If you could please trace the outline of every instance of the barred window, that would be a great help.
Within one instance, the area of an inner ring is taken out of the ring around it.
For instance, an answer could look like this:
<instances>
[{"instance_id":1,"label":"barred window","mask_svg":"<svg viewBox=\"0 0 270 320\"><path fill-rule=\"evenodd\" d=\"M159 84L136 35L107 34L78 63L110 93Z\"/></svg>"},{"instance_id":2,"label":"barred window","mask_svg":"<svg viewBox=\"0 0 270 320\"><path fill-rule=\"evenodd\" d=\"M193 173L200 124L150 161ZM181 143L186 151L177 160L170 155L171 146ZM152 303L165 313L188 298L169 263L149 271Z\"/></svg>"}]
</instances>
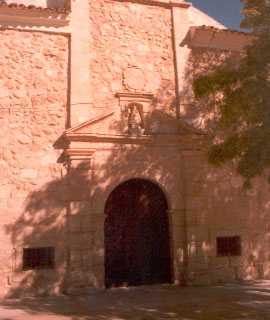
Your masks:
<instances>
[{"instance_id":1,"label":"barred window","mask_svg":"<svg viewBox=\"0 0 270 320\"><path fill-rule=\"evenodd\" d=\"M53 269L55 264L54 261L54 247L45 247L41 248L24 248L23 251L23 269L25 270L40 269Z\"/></svg>"},{"instance_id":2,"label":"barred window","mask_svg":"<svg viewBox=\"0 0 270 320\"><path fill-rule=\"evenodd\" d=\"M239 236L236 236L232 237L218 237L216 238L217 244L217 257L228 256L240 256L241 254L241 237Z\"/></svg>"}]
</instances>

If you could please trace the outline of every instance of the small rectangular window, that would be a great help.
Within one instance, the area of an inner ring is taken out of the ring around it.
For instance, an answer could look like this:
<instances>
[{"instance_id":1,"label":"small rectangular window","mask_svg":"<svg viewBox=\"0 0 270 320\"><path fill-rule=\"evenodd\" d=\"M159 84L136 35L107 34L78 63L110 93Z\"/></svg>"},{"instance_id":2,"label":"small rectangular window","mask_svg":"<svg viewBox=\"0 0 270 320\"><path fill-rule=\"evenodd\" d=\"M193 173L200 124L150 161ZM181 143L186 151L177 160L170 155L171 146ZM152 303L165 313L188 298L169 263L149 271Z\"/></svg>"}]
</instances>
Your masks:
<instances>
[{"instance_id":1,"label":"small rectangular window","mask_svg":"<svg viewBox=\"0 0 270 320\"><path fill-rule=\"evenodd\" d=\"M227 256L240 256L241 254L241 237L239 236L235 236L233 237L218 237L216 238L217 244L217 255L218 257Z\"/></svg>"},{"instance_id":2,"label":"small rectangular window","mask_svg":"<svg viewBox=\"0 0 270 320\"><path fill-rule=\"evenodd\" d=\"M25 270L40 269L53 269L54 267L54 247L44 247L42 248L24 248L23 251L23 269Z\"/></svg>"}]
</instances>

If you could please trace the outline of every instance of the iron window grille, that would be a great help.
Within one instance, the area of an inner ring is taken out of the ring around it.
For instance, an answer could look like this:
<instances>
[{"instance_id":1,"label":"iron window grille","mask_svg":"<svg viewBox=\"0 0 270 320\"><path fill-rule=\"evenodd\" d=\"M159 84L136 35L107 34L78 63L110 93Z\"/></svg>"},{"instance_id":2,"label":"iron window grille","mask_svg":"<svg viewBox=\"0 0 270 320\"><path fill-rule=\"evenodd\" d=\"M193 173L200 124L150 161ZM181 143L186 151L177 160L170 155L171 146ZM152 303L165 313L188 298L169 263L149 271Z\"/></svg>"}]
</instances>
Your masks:
<instances>
[{"instance_id":1,"label":"iron window grille","mask_svg":"<svg viewBox=\"0 0 270 320\"><path fill-rule=\"evenodd\" d=\"M55 265L55 252L54 247L43 247L41 248L24 248L23 251L23 270L44 269L53 269Z\"/></svg>"},{"instance_id":2,"label":"iron window grille","mask_svg":"<svg viewBox=\"0 0 270 320\"><path fill-rule=\"evenodd\" d=\"M231 237L218 237L216 238L217 246L217 257L228 256L240 256L241 254L241 237L239 236L235 236Z\"/></svg>"}]
</instances>

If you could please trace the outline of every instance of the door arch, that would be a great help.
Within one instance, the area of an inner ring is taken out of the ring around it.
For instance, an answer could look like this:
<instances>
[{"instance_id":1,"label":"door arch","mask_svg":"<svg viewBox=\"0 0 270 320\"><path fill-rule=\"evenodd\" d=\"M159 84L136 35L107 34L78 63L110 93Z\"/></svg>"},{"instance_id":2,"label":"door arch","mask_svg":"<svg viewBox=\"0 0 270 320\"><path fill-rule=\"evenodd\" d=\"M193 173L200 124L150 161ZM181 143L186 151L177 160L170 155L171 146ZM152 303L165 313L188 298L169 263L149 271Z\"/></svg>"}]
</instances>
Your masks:
<instances>
[{"instance_id":1,"label":"door arch","mask_svg":"<svg viewBox=\"0 0 270 320\"><path fill-rule=\"evenodd\" d=\"M122 183L113 190L106 201L105 208L106 217L105 222L105 287L128 285L148 285L162 283L170 283L172 275L170 253L169 228L169 224L167 212L168 206L166 198L159 186L150 181L142 179L132 179Z\"/></svg>"}]
</instances>

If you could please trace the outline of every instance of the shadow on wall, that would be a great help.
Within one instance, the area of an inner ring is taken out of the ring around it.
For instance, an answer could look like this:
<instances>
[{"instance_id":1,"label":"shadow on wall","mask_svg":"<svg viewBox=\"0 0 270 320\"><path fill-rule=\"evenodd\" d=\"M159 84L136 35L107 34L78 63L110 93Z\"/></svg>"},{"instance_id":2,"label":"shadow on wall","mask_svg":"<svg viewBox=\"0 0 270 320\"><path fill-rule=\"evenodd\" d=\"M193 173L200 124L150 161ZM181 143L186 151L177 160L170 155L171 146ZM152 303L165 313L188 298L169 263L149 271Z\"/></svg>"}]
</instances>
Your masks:
<instances>
[{"instance_id":1,"label":"shadow on wall","mask_svg":"<svg viewBox=\"0 0 270 320\"><path fill-rule=\"evenodd\" d=\"M67 292L71 280L75 281L78 288L102 285L90 269L92 261L97 264L94 268L100 267L100 273L104 272L103 260L104 246L103 225L94 226L95 222L90 215L90 192L102 211L109 192L108 186L117 186L121 181L125 181L129 177L151 178L152 181L158 180L161 185L166 184L170 189L174 188L175 180L169 172L164 174L165 170L160 165L165 158L155 155L155 164L151 154L144 154L144 167L137 167L142 154L135 146L134 149L119 153L111 154L101 168L95 168L98 172L94 178L88 169L88 163L81 162L76 168L70 168L66 174L61 178L48 183L43 187L29 195L23 212L16 221L6 227L7 234L11 236L15 251L13 264L12 281L9 296L13 297L35 295L47 295ZM43 247L55 247L55 269L23 270L23 248L40 248ZM99 208L92 208L92 210L99 210Z\"/></svg>"},{"instance_id":2,"label":"shadow on wall","mask_svg":"<svg viewBox=\"0 0 270 320\"><path fill-rule=\"evenodd\" d=\"M179 279L186 274L185 268L188 263L187 256L203 261L203 265L209 267L217 265L221 268L230 268L234 272L234 267L227 257L223 258L216 258L215 245L215 233L210 229L221 230L229 229L238 223L243 226L242 232L243 242L248 238L248 229L254 227L254 219L266 219L267 209L260 211L267 202L266 195L261 192L257 202L258 190L252 195L246 195L231 169L216 169L205 167L202 161L197 159L189 160L185 163L173 151L149 147L148 149L133 144L124 149L119 147L114 150L102 151L95 153L94 170L89 170L89 163L80 162L75 166L71 167L59 177L33 192L28 196L23 212L14 223L7 226L6 233L11 236L15 250L10 292L10 296L55 294L67 291L71 280L79 287L88 287L100 285L104 275L104 224L94 219L103 214L106 200L112 190L122 182L132 178L141 178L153 181L159 184L167 197L170 209L173 193L176 197L176 208L183 200L184 195L194 206L186 213L191 227L187 240L186 235L170 250L176 264L175 269L180 273L174 276ZM55 247L55 259L56 268L51 270L33 270L24 271L22 263L22 249L31 247ZM235 262L237 267L242 270L249 266L252 270L252 264L259 262L264 243L260 242L266 231L259 231L260 223L252 236L258 237L258 241L246 242L245 253L253 247L253 258L249 261L240 260ZM196 227L200 227L209 234L208 240L203 243L196 231ZM240 198L249 215L239 215L239 200ZM174 109L174 97L168 94L168 106ZM165 86L160 89L160 92L171 90ZM224 218L228 214L227 225L225 229ZM176 227L182 231L183 224L179 223ZM56 143L55 148L64 148L61 144ZM241 273L229 280L241 278ZM162 106L161 99L157 99L158 103ZM119 122L111 125L117 127ZM189 218L195 214L195 219ZM179 252L184 253L178 257ZM90 199L96 199L94 203ZM95 217L91 216L94 211Z\"/></svg>"},{"instance_id":3,"label":"shadow on wall","mask_svg":"<svg viewBox=\"0 0 270 320\"><path fill-rule=\"evenodd\" d=\"M211 272L210 277L212 282L217 283L241 279L261 279L270 277L269 248L269 229L270 225L269 214L270 210L269 199L269 186L265 175L253 180L252 190L243 190L243 179L236 173L236 165L232 162L218 168L207 165L205 158L201 164L195 159L190 159L186 164L185 172L188 176L185 193L186 197L186 203L195 209L195 221L189 216L188 207L186 215L191 224L204 226L204 234L207 235L208 241L200 243L198 234L188 235L188 239L193 239L194 243L188 247L188 254L196 258L199 251L204 253L206 264ZM214 67L218 65L235 66L241 58L240 53L206 48L193 48L189 57L186 69L185 86L180 92L181 116L191 125L207 133L206 150L215 138L221 138L227 133L219 129L219 117L216 111L209 108L209 101L207 97L195 102L192 90L192 85L195 78L213 72ZM242 250L241 256L231 256L217 257L216 237L232 237L237 235L241 236ZM197 206L195 202L201 201Z\"/></svg>"},{"instance_id":4,"label":"shadow on wall","mask_svg":"<svg viewBox=\"0 0 270 320\"><path fill-rule=\"evenodd\" d=\"M104 225L91 218L91 210L100 215L104 214L104 205L112 189L122 182L132 178L141 178L150 180L159 184L163 190L165 185L167 190L179 189L180 178L171 169L172 162L176 167L181 167L178 159L170 152L163 154L150 147L145 153L145 148L132 145L124 149L98 153L101 157L94 160L95 171L89 170L89 162L81 161L76 165L62 170L62 177L58 176L29 194L25 202L22 214L12 223L6 226L6 234L11 237L14 249L13 260L13 269L10 277L9 296L13 297L35 295L47 295L67 292L70 285L70 281L75 282L78 288L105 285L99 280L104 278ZM23 259L23 249L32 248L46 248L55 247L55 269L47 269L24 270ZM54 146L57 150L66 148L62 140L55 142ZM174 109L174 98L169 95L168 104ZM163 85L160 91L161 95L164 89L167 93L172 90ZM155 100L155 106L161 105L161 96ZM91 198L96 199L94 208L91 203ZM110 126L117 128L120 123L115 123ZM64 163L63 156L58 161ZM90 269L99 270L96 274Z\"/></svg>"},{"instance_id":5,"label":"shadow on wall","mask_svg":"<svg viewBox=\"0 0 270 320\"><path fill-rule=\"evenodd\" d=\"M66 268L67 255L66 250L66 243L65 239L67 230L66 219L67 203L65 199L67 186L66 185L66 173L61 179L57 178L37 190L30 193L25 202L23 213L17 218L15 222L6 227L7 234L11 236L14 248L13 261L12 284L9 296L35 295L34 294L40 295L58 293L65 290ZM55 247L55 265L58 267L54 269L24 270L23 261L23 248L40 248L43 247Z\"/></svg>"},{"instance_id":6,"label":"shadow on wall","mask_svg":"<svg viewBox=\"0 0 270 320\"><path fill-rule=\"evenodd\" d=\"M194 100L193 83L196 78L213 73L216 66L224 66L233 68L239 63L242 56L239 52L231 52L224 50L205 48L196 47L192 49L187 62L185 70L185 83L183 88L179 91L180 101L181 117L187 121L193 126L206 132L210 140L218 134L222 134L222 132L218 126L218 122L219 118L217 112L209 107L209 98L207 96L199 101Z\"/></svg>"},{"instance_id":7,"label":"shadow on wall","mask_svg":"<svg viewBox=\"0 0 270 320\"><path fill-rule=\"evenodd\" d=\"M156 93L154 98L152 104L153 109L157 109L167 113L174 117L175 117L177 104L175 94L175 86L172 82L167 80L163 80L159 88Z\"/></svg>"},{"instance_id":8,"label":"shadow on wall","mask_svg":"<svg viewBox=\"0 0 270 320\"><path fill-rule=\"evenodd\" d=\"M26 200L24 211L16 221L6 227L7 234L11 235L15 251L13 264L12 285L9 295L13 297L33 295L44 295L61 293L66 291L68 286L67 280L69 275L67 273L69 261L68 250L69 213L69 206L67 200L71 198L72 188L68 188L67 183L69 174L65 173L62 177L48 183L38 190L31 193ZM23 265L23 248L41 248L44 247L55 247L55 268L49 269L24 270ZM75 175L79 184L78 188L84 187L83 194L89 193L90 187L90 181L84 170L80 170L80 165ZM78 210L84 212L90 208L86 203L81 200ZM76 190L77 195L79 190Z\"/></svg>"}]
</instances>

